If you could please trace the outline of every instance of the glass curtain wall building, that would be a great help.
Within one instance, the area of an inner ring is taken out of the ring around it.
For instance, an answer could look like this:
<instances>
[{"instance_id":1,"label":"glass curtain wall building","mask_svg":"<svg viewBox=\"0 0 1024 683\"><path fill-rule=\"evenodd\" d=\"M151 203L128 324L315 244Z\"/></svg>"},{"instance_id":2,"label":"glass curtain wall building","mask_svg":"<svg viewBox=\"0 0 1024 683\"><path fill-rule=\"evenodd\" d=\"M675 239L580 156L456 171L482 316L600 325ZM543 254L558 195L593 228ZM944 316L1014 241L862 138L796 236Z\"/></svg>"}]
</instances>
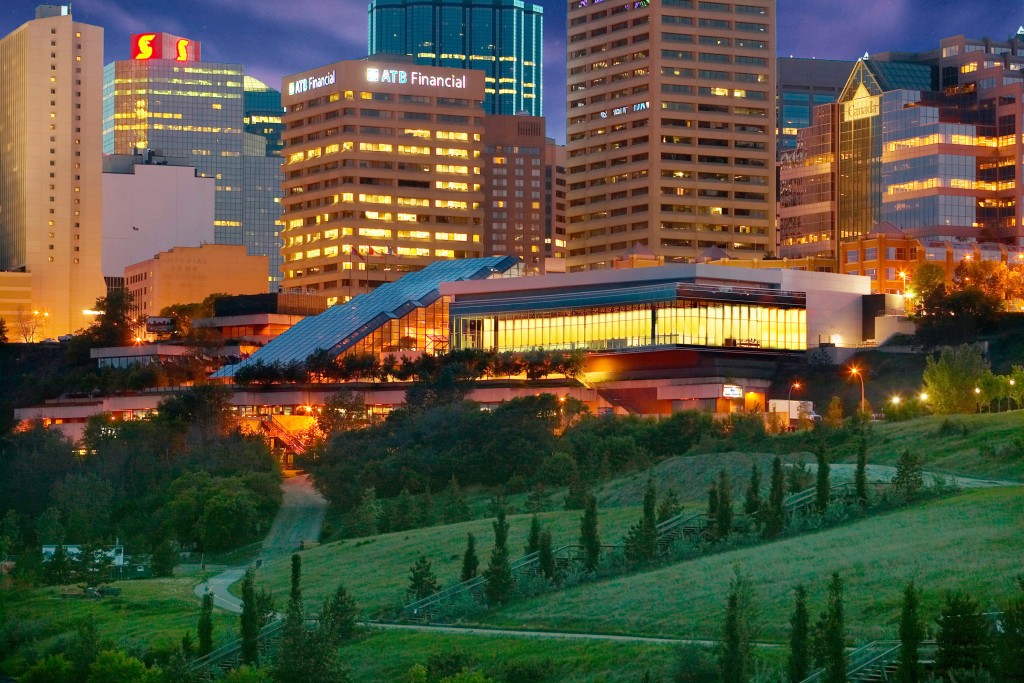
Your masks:
<instances>
[{"instance_id":1,"label":"glass curtain wall building","mask_svg":"<svg viewBox=\"0 0 1024 683\"><path fill-rule=\"evenodd\" d=\"M543 6L516 0L372 0L369 6L369 55L379 57L390 55L408 55L421 65L483 70L486 74L485 111L490 114L516 114L524 111L534 116L542 116Z\"/></svg>"},{"instance_id":2,"label":"glass curtain wall building","mask_svg":"<svg viewBox=\"0 0 1024 683\"><path fill-rule=\"evenodd\" d=\"M199 61L199 42L161 33L132 35L132 59L107 63L104 73L104 106L103 149L107 154L130 154L139 149L157 149L162 155L188 157L201 176L216 178L214 235L216 244L246 245L249 254L270 256L269 287L274 290L280 277L279 237L280 201L280 164L279 149L265 137L247 132L246 113L249 104L262 113L271 106L274 92L259 91L263 98L247 96L242 65Z\"/></svg>"}]
</instances>

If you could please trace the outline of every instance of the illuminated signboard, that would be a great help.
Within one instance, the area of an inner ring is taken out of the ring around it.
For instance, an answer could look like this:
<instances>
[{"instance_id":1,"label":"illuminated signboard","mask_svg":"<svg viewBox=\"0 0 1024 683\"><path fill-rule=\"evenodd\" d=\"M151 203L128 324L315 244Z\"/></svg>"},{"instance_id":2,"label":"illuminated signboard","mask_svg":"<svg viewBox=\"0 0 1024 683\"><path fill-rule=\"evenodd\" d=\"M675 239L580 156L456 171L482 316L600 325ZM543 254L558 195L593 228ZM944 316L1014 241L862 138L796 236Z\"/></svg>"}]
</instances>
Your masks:
<instances>
[{"instance_id":1,"label":"illuminated signboard","mask_svg":"<svg viewBox=\"0 0 1024 683\"><path fill-rule=\"evenodd\" d=\"M312 76L288 83L288 94L291 95L299 94L322 87L335 84L336 80L336 72L332 70L330 73L319 76Z\"/></svg>"},{"instance_id":2,"label":"illuminated signboard","mask_svg":"<svg viewBox=\"0 0 1024 683\"><path fill-rule=\"evenodd\" d=\"M631 112L639 112L650 108L650 101L645 101L629 106L627 105L614 108L610 111L604 111L599 114L601 118L607 118L610 116L615 116Z\"/></svg>"},{"instance_id":3,"label":"illuminated signboard","mask_svg":"<svg viewBox=\"0 0 1024 683\"><path fill-rule=\"evenodd\" d=\"M467 85L467 75L434 76L415 71L408 72L403 70L369 67L366 71L366 81L371 83L406 84L434 87L465 89Z\"/></svg>"},{"instance_id":4,"label":"illuminated signboard","mask_svg":"<svg viewBox=\"0 0 1024 683\"><path fill-rule=\"evenodd\" d=\"M863 84L861 84L851 101L843 103L843 121L854 121L877 116L880 112L880 97L876 96L871 96Z\"/></svg>"},{"instance_id":5,"label":"illuminated signboard","mask_svg":"<svg viewBox=\"0 0 1024 683\"><path fill-rule=\"evenodd\" d=\"M743 392L742 387L735 385L723 385L722 394L723 398L743 398Z\"/></svg>"},{"instance_id":6,"label":"illuminated signboard","mask_svg":"<svg viewBox=\"0 0 1024 683\"><path fill-rule=\"evenodd\" d=\"M141 61L165 59L182 62L200 60L200 42L165 33L164 32L132 34L131 39L131 59Z\"/></svg>"}]
</instances>

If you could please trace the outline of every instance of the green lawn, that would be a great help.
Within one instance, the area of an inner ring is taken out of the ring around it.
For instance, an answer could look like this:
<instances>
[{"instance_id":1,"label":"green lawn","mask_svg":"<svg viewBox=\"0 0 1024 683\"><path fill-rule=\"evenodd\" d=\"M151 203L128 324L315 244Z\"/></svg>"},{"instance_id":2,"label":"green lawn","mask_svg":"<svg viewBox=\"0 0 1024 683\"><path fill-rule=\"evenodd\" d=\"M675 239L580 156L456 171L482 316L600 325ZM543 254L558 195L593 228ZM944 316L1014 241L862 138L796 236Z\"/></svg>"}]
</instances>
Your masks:
<instances>
[{"instance_id":1,"label":"green lawn","mask_svg":"<svg viewBox=\"0 0 1024 683\"><path fill-rule=\"evenodd\" d=\"M131 648L138 646L159 650L167 649L179 643L186 630L192 632L193 643L197 642L196 627L199 614L199 604L191 591L201 577L189 577L123 581L113 584L123 592L120 596L100 599L61 599L59 587L6 591L0 594L0 610L3 614L7 629L32 635L31 642L22 646L15 657L1 664L14 672L20 669L25 655L44 654L61 641L72 637L78 625L90 617L94 620L102 638L122 647ZM226 642L237 637L238 618L215 610L214 617L215 643Z\"/></svg>"},{"instance_id":2,"label":"green lawn","mask_svg":"<svg viewBox=\"0 0 1024 683\"><path fill-rule=\"evenodd\" d=\"M848 586L846 598L848 634L855 642L895 636L901 590L911 578L924 590L923 611L931 619L945 590L968 589L987 607L1015 592L1014 577L1023 570L1021 553L1024 546L1024 487L978 490L868 519L854 524L757 547L728 552L647 572L592 584L518 603L483 618L486 624L500 627L715 638L720 632L727 585L736 565L753 580L759 600L762 639L781 641L787 636L792 587L799 582L808 585L814 613L823 609L828 578L832 570L840 571Z\"/></svg>"},{"instance_id":3,"label":"green lawn","mask_svg":"<svg viewBox=\"0 0 1024 683\"><path fill-rule=\"evenodd\" d=\"M542 665L547 674L543 681L565 683L635 683L641 680L645 670L650 669L653 680L670 681L678 654L678 646L655 644L451 635L430 633L383 631L375 633L341 649L341 656L357 681L400 681L404 673L414 664L424 664L432 653L444 652L453 648L470 652L475 666L498 680L504 666L510 662Z\"/></svg>"},{"instance_id":4,"label":"green lawn","mask_svg":"<svg viewBox=\"0 0 1024 683\"><path fill-rule=\"evenodd\" d=\"M372 616L403 603L411 565L423 554L431 560L435 574L443 585L457 583L468 531L476 537L481 570L485 567L493 544L492 519L481 519L452 525L398 532L361 539L352 539L331 543L301 553L303 560L303 596L309 609L317 611L324 598L342 582L354 597L363 613ZM541 513L542 523L552 531L554 547L578 542L581 510ZM602 540L606 543L618 543L627 528L640 517L639 508L615 508L602 510L600 515ZM258 573L257 580L279 596L279 605L286 599L290 578L290 558L285 558L264 565ZM513 558L521 557L532 515L510 515L509 547Z\"/></svg>"}]
</instances>

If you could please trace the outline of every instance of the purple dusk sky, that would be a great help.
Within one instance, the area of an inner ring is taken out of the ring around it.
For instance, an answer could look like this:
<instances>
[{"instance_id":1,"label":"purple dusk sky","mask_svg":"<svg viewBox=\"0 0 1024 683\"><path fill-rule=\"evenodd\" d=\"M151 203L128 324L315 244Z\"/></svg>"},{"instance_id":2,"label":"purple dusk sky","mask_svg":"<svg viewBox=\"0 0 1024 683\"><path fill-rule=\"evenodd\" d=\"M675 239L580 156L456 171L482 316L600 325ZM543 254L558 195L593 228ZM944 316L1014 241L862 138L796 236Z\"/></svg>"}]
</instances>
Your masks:
<instances>
[{"instance_id":1,"label":"purple dusk sky","mask_svg":"<svg viewBox=\"0 0 1024 683\"><path fill-rule=\"evenodd\" d=\"M105 62L128 58L130 33L164 31L201 41L204 60L241 63L248 73L279 89L282 76L336 61L366 55L366 0L77 0L72 6L77 20L105 27ZM865 53L892 50L916 51L934 48L942 37L962 34L1004 40L1024 22L1024 6L1017 0L778 0L778 49L779 55L853 60ZM565 99L565 2L546 0L544 98L549 134L560 141L564 139ZM0 9L0 35L5 35L34 16L35 0L4 0Z\"/></svg>"}]
</instances>

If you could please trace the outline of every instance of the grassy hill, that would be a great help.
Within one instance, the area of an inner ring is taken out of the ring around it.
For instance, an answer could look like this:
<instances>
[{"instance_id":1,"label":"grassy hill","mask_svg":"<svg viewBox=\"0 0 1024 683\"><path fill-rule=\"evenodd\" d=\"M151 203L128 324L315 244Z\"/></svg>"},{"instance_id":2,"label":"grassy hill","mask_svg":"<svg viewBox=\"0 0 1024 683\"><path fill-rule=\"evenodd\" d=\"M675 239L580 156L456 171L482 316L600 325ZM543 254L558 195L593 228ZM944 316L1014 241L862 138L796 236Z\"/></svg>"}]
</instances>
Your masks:
<instances>
[{"instance_id":1,"label":"grassy hill","mask_svg":"<svg viewBox=\"0 0 1024 683\"><path fill-rule=\"evenodd\" d=\"M318 612L323 599L334 591L339 581L343 582L364 613L373 614L402 604L411 565L423 554L431 560L434 572L443 585L457 584L467 532L475 534L481 569L486 565L493 543L492 519L481 519L451 525L391 533L363 539L353 539L331 543L303 552L303 595L308 608ZM581 510L541 513L541 522L552 531L554 547L578 542ZM624 507L603 510L600 515L601 533L605 543L617 542L641 514L638 508ZM264 565L257 575L258 581L284 600L287 595L290 578L290 558L284 558ZM532 515L510 515L509 548L514 559L522 554Z\"/></svg>"},{"instance_id":2,"label":"grassy hill","mask_svg":"<svg viewBox=\"0 0 1024 683\"><path fill-rule=\"evenodd\" d=\"M52 587L0 592L0 615L6 642L0 652L6 659L0 663L11 671L19 670L26 659L46 654L55 646L72 638L80 624L89 618L94 621L102 639L127 648L140 647L159 650L169 650L178 645L184 633L191 630L194 644L199 613L199 605L192 592L193 585L202 579L197 575L177 578L124 581L115 584L122 592L121 596L101 599L60 599L60 587ZM215 610L214 617L215 644L237 639L238 618ZM18 652L10 657L12 649Z\"/></svg>"},{"instance_id":3,"label":"grassy hill","mask_svg":"<svg viewBox=\"0 0 1024 683\"><path fill-rule=\"evenodd\" d=\"M839 570L847 583L847 633L856 642L895 635L901 590L911 578L924 590L923 611L931 619L945 590L968 589L986 606L1014 592L1013 577L1022 571L1021 550L1024 545L1024 488L1012 487L971 492L878 516L854 524L758 547L728 552L643 573L579 587L515 604L485 617L488 626L715 638L720 633L726 590L735 565L752 579L760 603L761 638L780 641L786 637L792 600L791 588L800 582L808 586L814 614L823 609L828 578L832 571Z\"/></svg>"}]
</instances>

